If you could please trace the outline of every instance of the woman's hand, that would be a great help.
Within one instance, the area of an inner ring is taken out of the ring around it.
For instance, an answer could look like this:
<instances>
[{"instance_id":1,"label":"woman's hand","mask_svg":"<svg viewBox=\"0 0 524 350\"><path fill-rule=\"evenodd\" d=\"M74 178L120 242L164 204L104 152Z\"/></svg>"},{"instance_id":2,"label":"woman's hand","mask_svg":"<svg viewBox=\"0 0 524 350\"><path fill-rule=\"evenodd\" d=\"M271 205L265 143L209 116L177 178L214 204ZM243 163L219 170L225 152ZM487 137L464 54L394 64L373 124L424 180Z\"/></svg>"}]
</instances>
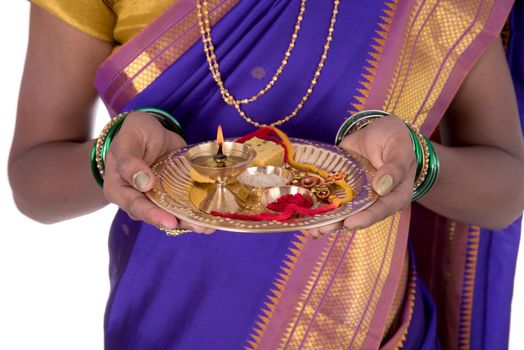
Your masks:
<instances>
[{"instance_id":1,"label":"woman's hand","mask_svg":"<svg viewBox=\"0 0 524 350\"><path fill-rule=\"evenodd\" d=\"M164 128L157 119L144 112L133 112L127 116L119 131L112 142L106 157L105 163L104 194L109 201L116 204L136 220L142 220L150 224L168 229L180 228L189 229L195 232L208 234L214 232L214 230L191 224L178 219L174 216L153 204L144 194L153 187L155 178L149 166L159 157L168 152L186 145L185 141L179 135Z\"/></svg>"},{"instance_id":2,"label":"woman's hand","mask_svg":"<svg viewBox=\"0 0 524 350\"><path fill-rule=\"evenodd\" d=\"M351 216L342 222L307 231L317 238L324 234L343 228L355 230L367 227L382 220L409 205L412 197L417 163L413 149L410 133L403 121L396 117L388 116L375 121L362 129L344 138L339 146L345 149L359 154L368 159L377 170L372 180L373 189L381 196L375 203L363 211Z\"/></svg>"}]
</instances>

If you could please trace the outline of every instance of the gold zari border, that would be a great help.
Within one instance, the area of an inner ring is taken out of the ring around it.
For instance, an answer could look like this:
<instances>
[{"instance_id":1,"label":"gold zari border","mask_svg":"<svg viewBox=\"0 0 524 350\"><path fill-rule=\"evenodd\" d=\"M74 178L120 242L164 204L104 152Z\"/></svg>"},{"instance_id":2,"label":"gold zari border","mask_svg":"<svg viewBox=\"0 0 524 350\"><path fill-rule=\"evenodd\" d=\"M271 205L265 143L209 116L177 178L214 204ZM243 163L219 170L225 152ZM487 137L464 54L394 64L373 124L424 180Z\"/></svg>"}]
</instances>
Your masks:
<instances>
[{"instance_id":1,"label":"gold zari border","mask_svg":"<svg viewBox=\"0 0 524 350\"><path fill-rule=\"evenodd\" d=\"M298 302L295 313L284 334L279 349L319 348L330 349L360 349L366 337L386 280L389 274L400 217L398 212L397 214L371 227L352 234L333 234L323 238L331 240L318 262L315 270L312 274L306 287Z\"/></svg>"},{"instance_id":2,"label":"gold zari border","mask_svg":"<svg viewBox=\"0 0 524 350\"><path fill-rule=\"evenodd\" d=\"M413 10L412 22L408 24L409 31L404 42L396 71L389 94L382 108L410 122L418 128L422 127L429 112L433 107L441 93L453 70L458 59L484 29L493 6L493 0L449 1L431 0L427 1L419 1L419 6Z\"/></svg>"},{"instance_id":3,"label":"gold zari border","mask_svg":"<svg viewBox=\"0 0 524 350\"><path fill-rule=\"evenodd\" d=\"M116 97L116 101L111 102L115 110L119 110L124 107L126 103L150 86L159 76L201 38L200 29L198 25L196 9L193 9L180 21L172 26L160 37L138 55L134 60L129 63L113 81L105 93L105 98L109 101ZM239 0L209 0L211 9L210 14L211 25L215 24L237 4Z\"/></svg>"}]
</instances>

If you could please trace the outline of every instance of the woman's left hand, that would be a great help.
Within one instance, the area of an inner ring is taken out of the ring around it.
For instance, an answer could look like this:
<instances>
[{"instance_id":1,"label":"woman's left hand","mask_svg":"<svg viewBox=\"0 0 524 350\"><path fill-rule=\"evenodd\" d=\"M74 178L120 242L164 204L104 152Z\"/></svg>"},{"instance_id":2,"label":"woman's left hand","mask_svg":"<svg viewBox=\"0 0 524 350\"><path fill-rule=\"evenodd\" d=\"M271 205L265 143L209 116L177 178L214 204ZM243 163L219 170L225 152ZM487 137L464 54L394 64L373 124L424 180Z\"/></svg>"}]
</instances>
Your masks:
<instances>
[{"instance_id":1,"label":"woman's left hand","mask_svg":"<svg viewBox=\"0 0 524 350\"><path fill-rule=\"evenodd\" d=\"M373 122L362 129L345 137L339 146L344 149L357 153L368 159L377 170L372 180L372 185L374 189L380 196L378 200L368 208L338 223L308 230L313 237L317 238L327 233L342 229L353 230L362 229L382 220L398 211L407 207L411 202L417 165L410 134L408 128L401 119L391 116L387 116Z\"/></svg>"}]
</instances>

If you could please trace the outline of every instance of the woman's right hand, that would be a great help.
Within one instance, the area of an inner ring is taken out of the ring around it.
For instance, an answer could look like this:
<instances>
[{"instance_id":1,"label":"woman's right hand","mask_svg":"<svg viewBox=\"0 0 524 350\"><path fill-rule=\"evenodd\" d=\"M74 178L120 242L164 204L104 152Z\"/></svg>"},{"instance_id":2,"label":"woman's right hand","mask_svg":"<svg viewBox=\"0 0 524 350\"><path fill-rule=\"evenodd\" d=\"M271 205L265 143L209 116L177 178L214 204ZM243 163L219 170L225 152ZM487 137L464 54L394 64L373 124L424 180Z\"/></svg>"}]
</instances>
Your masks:
<instances>
[{"instance_id":1,"label":"woman's right hand","mask_svg":"<svg viewBox=\"0 0 524 350\"><path fill-rule=\"evenodd\" d=\"M181 228L190 230L194 232L208 234L214 232L214 230L191 224L180 220L171 214L155 205L143 194L153 188L155 177L150 168L150 166L157 158L168 152L186 146L185 142L181 136L164 128L157 119L144 112L133 112L127 116L120 129L114 138L105 159L104 193L107 199L125 211L135 220L141 220L155 226L170 229Z\"/></svg>"}]
</instances>

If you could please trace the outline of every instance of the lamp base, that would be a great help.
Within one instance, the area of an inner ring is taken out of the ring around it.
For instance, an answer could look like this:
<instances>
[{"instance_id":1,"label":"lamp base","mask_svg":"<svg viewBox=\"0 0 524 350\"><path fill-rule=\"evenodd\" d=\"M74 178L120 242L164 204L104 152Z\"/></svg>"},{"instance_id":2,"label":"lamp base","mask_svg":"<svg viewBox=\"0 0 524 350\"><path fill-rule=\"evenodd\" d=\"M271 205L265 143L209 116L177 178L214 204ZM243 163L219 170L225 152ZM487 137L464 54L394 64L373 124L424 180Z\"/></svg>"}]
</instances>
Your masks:
<instances>
[{"instance_id":1,"label":"lamp base","mask_svg":"<svg viewBox=\"0 0 524 350\"><path fill-rule=\"evenodd\" d=\"M242 200L229 189L227 187L225 184L217 183L215 189L212 189L206 197L200 204L199 208L200 210L209 214L213 211L233 213L237 213L244 209L244 204Z\"/></svg>"}]
</instances>

